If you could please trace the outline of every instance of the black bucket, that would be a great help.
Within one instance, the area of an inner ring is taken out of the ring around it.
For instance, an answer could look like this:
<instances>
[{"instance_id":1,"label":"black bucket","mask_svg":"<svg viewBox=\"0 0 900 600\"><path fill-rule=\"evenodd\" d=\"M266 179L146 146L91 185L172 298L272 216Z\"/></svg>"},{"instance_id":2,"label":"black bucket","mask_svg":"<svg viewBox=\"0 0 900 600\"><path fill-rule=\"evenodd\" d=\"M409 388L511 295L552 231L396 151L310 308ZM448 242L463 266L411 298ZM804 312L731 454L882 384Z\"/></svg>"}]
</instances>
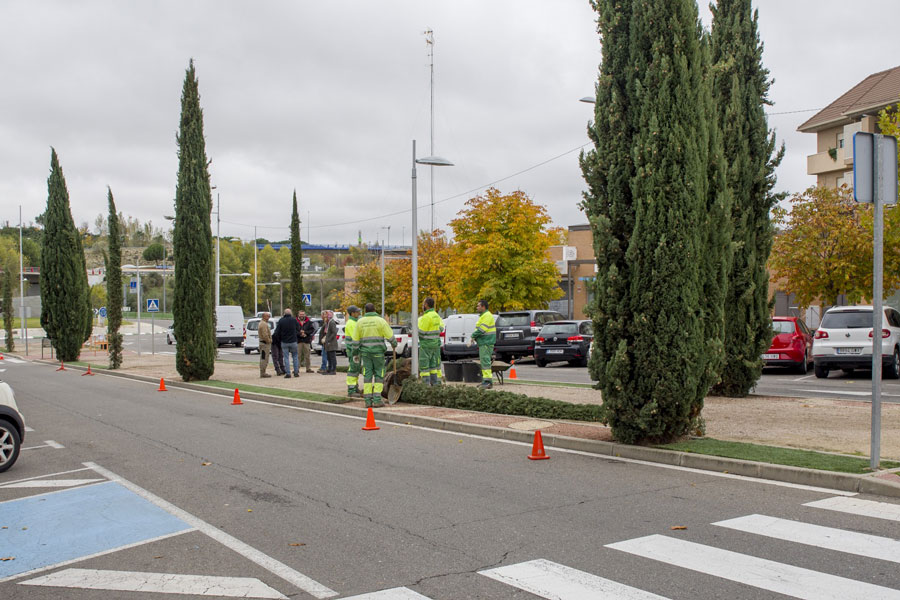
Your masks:
<instances>
[{"instance_id":1,"label":"black bucket","mask_svg":"<svg viewBox=\"0 0 900 600\"><path fill-rule=\"evenodd\" d=\"M482 377L480 363L472 362L462 362L462 381L469 383L476 383L482 381Z\"/></svg>"},{"instance_id":2,"label":"black bucket","mask_svg":"<svg viewBox=\"0 0 900 600\"><path fill-rule=\"evenodd\" d=\"M444 377L446 381L459 382L463 380L462 363L454 362L443 362Z\"/></svg>"}]
</instances>

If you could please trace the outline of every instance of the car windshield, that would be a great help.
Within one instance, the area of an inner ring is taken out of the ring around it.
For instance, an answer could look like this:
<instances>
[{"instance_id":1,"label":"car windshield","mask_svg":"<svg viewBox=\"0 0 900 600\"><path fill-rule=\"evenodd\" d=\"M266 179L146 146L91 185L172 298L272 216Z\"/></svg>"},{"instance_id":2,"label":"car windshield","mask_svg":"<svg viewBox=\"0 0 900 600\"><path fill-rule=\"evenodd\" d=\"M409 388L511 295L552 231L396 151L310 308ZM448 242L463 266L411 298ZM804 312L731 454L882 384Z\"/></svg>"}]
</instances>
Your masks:
<instances>
[{"instance_id":1,"label":"car windshield","mask_svg":"<svg viewBox=\"0 0 900 600\"><path fill-rule=\"evenodd\" d=\"M822 329L840 329L863 328L871 328L873 324L873 316L871 310L862 310L858 311L852 311L830 312L824 316L821 326Z\"/></svg>"},{"instance_id":2,"label":"car windshield","mask_svg":"<svg viewBox=\"0 0 900 600\"><path fill-rule=\"evenodd\" d=\"M258 328L259 321L255 320L254 320L247 322L247 330L251 331L255 331L259 329Z\"/></svg>"},{"instance_id":3,"label":"car windshield","mask_svg":"<svg viewBox=\"0 0 900 600\"><path fill-rule=\"evenodd\" d=\"M392 327L393 334L399 335L406 334L405 328L401 326L396 326Z\"/></svg>"},{"instance_id":4,"label":"car windshield","mask_svg":"<svg viewBox=\"0 0 900 600\"><path fill-rule=\"evenodd\" d=\"M495 326L499 327L510 326L528 326L532 323L528 312L519 314L507 314L499 316L496 321Z\"/></svg>"},{"instance_id":5,"label":"car windshield","mask_svg":"<svg viewBox=\"0 0 900 600\"><path fill-rule=\"evenodd\" d=\"M778 320L772 322L773 330L776 334L783 333L794 333L795 329L795 324L791 321L782 321Z\"/></svg>"},{"instance_id":6,"label":"car windshield","mask_svg":"<svg viewBox=\"0 0 900 600\"><path fill-rule=\"evenodd\" d=\"M557 324L549 324L544 326L540 334L542 337L566 335L566 336L575 335L577 332L577 324L573 323L559 323Z\"/></svg>"}]
</instances>

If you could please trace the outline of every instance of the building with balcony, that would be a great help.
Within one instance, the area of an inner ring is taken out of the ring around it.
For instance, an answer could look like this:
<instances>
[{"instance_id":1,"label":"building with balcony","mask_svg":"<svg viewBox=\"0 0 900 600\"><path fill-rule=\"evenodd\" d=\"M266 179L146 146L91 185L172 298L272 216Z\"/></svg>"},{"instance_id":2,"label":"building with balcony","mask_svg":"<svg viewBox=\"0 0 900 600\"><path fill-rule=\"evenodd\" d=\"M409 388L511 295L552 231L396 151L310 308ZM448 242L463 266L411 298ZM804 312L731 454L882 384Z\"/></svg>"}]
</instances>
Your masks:
<instances>
[{"instance_id":1,"label":"building with balcony","mask_svg":"<svg viewBox=\"0 0 900 600\"><path fill-rule=\"evenodd\" d=\"M815 133L817 137L816 153L807 157L807 174L816 176L818 187L836 187L845 184L852 187L853 153L852 142L854 133L859 132L879 133L877 126L878 112L897 103L900 98L900 66L870 75L798 127L798 131L804 133Z\"/></svg>"}]
</instances>

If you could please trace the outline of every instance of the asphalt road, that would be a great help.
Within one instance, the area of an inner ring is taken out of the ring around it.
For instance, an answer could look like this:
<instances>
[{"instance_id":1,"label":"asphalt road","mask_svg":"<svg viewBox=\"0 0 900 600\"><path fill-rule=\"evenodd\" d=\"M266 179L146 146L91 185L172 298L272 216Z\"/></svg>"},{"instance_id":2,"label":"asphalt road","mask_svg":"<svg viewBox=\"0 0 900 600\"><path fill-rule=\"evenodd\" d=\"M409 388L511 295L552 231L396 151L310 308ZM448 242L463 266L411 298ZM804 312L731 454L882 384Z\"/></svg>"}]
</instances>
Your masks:
<instances>
[{"instance_id":1,"label":"asphalt road","mask_svg":"<svg viewBox=\"0 0 900 600\"><path fill-rule=\"evenodd\" d=\"M505 599L534 597L520 589L542 590L537 597L574 599L604 597L599 590L617 585L632 588L614 598L741 599L771 598L774 592L813 599L900 598L900 504L879 497L846 497L838 493L598 457L548 448L551 460L527 461L528 445L388 424L373 432L361 431L362 419L245 401L244 406L231 406L228 397L180 390L159 393L153 385L107 376L86 377L73 370L58 372L51 366L5 361L2 377L12 385L31 429L18 465L0 477L0 528L0 567L0 598L118 600L128 585L164 591L129 592L132 598L182 598L174 592L223 597L228 586L254 585L255 597L428 598L439 600L466 598ZM825 501L831 509L807 504Z\"/></svg>"}]
</instances>

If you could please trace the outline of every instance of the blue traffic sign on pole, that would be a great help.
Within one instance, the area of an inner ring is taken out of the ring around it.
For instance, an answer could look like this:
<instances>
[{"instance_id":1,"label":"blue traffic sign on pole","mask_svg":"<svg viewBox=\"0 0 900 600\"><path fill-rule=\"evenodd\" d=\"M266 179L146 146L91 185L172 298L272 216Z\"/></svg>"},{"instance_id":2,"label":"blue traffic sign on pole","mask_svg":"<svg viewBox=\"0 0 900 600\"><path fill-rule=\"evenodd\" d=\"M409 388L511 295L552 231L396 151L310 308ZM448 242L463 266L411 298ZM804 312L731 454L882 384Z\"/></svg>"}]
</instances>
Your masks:
<instances>
[{"instance_id":1,"label":"blue traffic sign on pole","mask_svg":"<svg viewBox=\"0 0 900 600\"><path fill-rule=\"evenodd\" d=\"M131 290L137 289L137 280L134 278L133 277L130 281L130 286L129 286Z\"/></svg>"},{"instance_id":2,"label":"blue traffic sign on pole","mask_svg":"<svg viewBox=\"0 0 900 600\"><path fill-rule=\"evenodd\" d=\"M307 306L311 306L311 294L309 293L304 293L303 296L303 301L306 307Z\"/></svg>"},{"instance_id":3,"label":"blue traffic sign on pole","mask_svg":"<svg viewBox=\"0 0 900 600\"><path fill-rule=\"evenodd\" d=\"M159 300L154 298L152 299L147 299L147 305L146 312L150 313L154 313L159 312Z\"/></svg>"},{"instance_id":4,"label":"blue traffic sign on pole","mask_svg":"<svg viewBox=\"0 0 900 600\"><path fill-rule=\"evenodd\" d=\"M106 318L107 314L107 310L106 307L101 307L99 310L99 316L102 318Z\"/></svg>"}]
</instances>

